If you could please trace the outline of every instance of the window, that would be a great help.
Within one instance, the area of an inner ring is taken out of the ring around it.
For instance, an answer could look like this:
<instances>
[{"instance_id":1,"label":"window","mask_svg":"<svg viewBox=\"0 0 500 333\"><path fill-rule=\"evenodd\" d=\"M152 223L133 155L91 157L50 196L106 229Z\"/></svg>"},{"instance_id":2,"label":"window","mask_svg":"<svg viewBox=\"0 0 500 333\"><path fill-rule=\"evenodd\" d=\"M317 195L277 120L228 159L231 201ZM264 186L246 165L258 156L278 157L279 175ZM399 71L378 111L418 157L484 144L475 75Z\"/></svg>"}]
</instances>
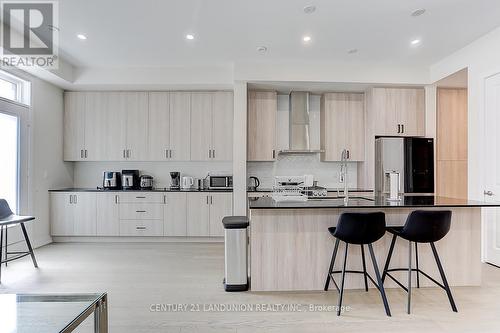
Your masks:
<instances>
[{"instance_id":1,"label":"window","mask_svg":"<svg viewBox=\"0 0 500 333\"><path fill-rule=\"evenodd\" d=\"M0 71L0 98L7 99L16 102L28 105L30 104L29 95L30 97L30 83L4 71Z\"/></svg>"},{"instance_id":2,"label":"window","mask_svg":"<svg viewBox=\"0 0 500 333\"><path fill-rule=\"evenodd\" d=\"M19 137L19 126L18 117L0 112L0 194L0 198L6 199L13 212L18 212L19 184L19 163L18 159Z\"/></svg>"}]
</instances>

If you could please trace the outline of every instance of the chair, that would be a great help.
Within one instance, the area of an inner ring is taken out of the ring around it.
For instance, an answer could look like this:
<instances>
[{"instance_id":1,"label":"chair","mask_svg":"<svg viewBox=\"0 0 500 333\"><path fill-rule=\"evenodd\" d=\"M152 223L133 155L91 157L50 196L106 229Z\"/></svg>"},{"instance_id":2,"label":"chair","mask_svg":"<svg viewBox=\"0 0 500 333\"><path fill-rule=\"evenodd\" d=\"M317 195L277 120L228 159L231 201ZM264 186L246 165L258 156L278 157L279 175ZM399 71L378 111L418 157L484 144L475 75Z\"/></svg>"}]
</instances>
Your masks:
<instances>
[{"instance_id":1,"label":"chair","mask_svg":"<svg viewBox=\"0 0 500 333\"><path fill-rule=\"evenodd\" d=\"M437 251L434 243L444 238L450 229L452 212L448 210L438 211L433 211L417 210L410 213L403 227L388 227L386 230L393 234L391 243L382 278L384 282L387 275L408 293L407 306L407 313L410 314L411 310L411 295L412 281L411 283L412 272L416 272L417 276L417 288L420 287L419 275L420 273L445 290L453 311L457 313L457 308L455 303L449 286ZM433 253L443 284L440 283L426 273L419 269L418 247L417 243L429 243ZM397 236L409 241L408 268L397 268L389 269L390 262L396 241ZM408 271L408 284L407 288L389 273L395 271ZM412 243L415 243L416 268L412 268Z\"/></svg>"},{"instance_id":2,"label":"chair","mask_svg":"<svg viewBox=\"0 0 500 333\"><path fill-rule=\"evenodd\" d=\"M4 262L7 266L7 262L15 260L31 254L32 261L36 269L38 267L37 263L24 223L35 219L35 217L29 216L20 216L13 213L5 199L0 199L0 284L1 282L1 267ZM29 251L19 252L20 251L12 252L8 252L7 243L8 240L7 235L7 228L18 224L20 225ZM5 232L5 260L3 254L3 250L4 230ZM9 258L8 255L15 255Z\"/></svg>"},{"instance_id":3,"label":"chair","mask_svg":"<svg viewBox=\"0 0 500 333\"><path fill-rule=\"evenodd\" d=\"M384 236L386 226L384 212L373 212L371 213L342 213L338 222L337 227L328 228L331 235L336 238L335 244L329 268L326 279L324 290L328 290L330 281L332 281L339 293L339 297L337 315L341 315L341 311L346 273L352 273L363 274L365 286L365 290L368 291L368 286L367 277L375 285L380 292L387 316L391 315L383 284L373 250L372 244ZM349 244L361 245L363 271L346 270L348 251ZM340 241L345 242L345 250L343 263L343 267L341 271L335 271L334 268L335 261ZM364 250L364 245L368 246L377 281L377 283L366 271L366 266ZM341 286L339 288L332 274L341 273Z\"/></svg>"}]
</instances>

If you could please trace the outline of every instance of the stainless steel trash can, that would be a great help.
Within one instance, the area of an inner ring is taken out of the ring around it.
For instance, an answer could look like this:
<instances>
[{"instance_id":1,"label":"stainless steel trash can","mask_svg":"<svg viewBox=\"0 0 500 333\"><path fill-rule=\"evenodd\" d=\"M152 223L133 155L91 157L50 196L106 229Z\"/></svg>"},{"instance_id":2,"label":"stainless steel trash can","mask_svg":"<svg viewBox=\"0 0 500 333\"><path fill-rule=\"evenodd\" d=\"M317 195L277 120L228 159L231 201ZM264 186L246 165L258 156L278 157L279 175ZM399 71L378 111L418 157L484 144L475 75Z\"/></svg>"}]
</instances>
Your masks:
<instances>
[{"instance_id":1,"label":"stainless steel trash can","mask_svg":"<svg viewBox=\"0 0 500 333\"><path fill-rule=\"evenodd\" d=\"M248 264L247 260L248 256L248 240L247 229L249 225L249 219L245 216L228 216L223 218L222 222L225 230L225 268L224 287L227 292L240 291L244 291L248 290Z\"/></svg>"}]
</instances>

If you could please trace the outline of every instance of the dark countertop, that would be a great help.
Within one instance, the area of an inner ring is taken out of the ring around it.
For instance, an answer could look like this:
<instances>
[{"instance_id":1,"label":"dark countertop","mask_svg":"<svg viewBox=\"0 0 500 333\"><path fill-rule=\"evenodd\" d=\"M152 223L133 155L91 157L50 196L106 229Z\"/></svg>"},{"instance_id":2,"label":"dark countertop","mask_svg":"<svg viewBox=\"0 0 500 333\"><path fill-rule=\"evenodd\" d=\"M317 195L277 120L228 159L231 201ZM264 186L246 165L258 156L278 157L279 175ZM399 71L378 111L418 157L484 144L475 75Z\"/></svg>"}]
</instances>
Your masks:
<instances>
[{"instance_id":1,"label":"dark countertop","mask_svg":"<svg viewBox=\"0 0 500 333\"><path fill-rule=\"evenodd\" d=\"M249 198L249 209L309 209L332 208L385 208L438 207L500 207L500 203L490 203L478 201L450 198L434 196L405 196L399 201L389 201L384 197L373 197L368 196L364 197L350 197L348 204L345 206L343 198L334 198L310 199L304 202L276 202L271 197Z\"/></svg>"},{"instance_id":2,"label":"dark countertop","mask_svg":"<svg viewBox=\"0 0 500 333\"><path fill-rule=\"evenodd\" d=\"M273 192L273 189L271 188L263 188L259 187L256 191L247 190L247 193L262 193ZM349 188L349 192L373 192L373 190L365 189L353 188ZM336 188L327 188L327 192L336 192L339 190ZM340 189L340 192L343 192L343 189Z\"/></svg>"},{"instance_id":3,"label":"dark countertop","mask_svg":"<svg viewBox=\"0 0 500 333\"><path fill-rule=\"evenodd\" d=\"M132 192L233 192L233 190L222 189L220 190L212 190L204 189L206 190L190 189L179 189L161 188L157 188L150 190L114 190L98 188L64 188L60 189L50 189L49 192L125 192L123 193Z\"/></svg>"}]
</instances>

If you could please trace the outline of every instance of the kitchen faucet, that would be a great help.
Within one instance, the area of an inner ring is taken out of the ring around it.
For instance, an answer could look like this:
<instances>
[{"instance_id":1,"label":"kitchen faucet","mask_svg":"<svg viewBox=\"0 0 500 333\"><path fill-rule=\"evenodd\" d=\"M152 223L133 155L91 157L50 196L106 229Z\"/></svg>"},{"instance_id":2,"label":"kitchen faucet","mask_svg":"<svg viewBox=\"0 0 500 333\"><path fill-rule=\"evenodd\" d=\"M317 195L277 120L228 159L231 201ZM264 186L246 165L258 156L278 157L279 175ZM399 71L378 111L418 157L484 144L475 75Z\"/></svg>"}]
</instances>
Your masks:
<instances>
[{"instance_id":1,"label":"kitchen faucet","mask_svg":"<svg viewBox=\"0 0 500 333\"><path fill-rule=\"evenodd\" d=\"M345 148L342 152L341 156L340 173L339 181L344 184L344 192L343 196L344 200L344 204L347 205L349 199L348 182L348 166L347 162L348 158L348 153L346 149ZM340 196L339 189L338 190L338 194L340 198Z\"/></svg>"}]
</instances>

